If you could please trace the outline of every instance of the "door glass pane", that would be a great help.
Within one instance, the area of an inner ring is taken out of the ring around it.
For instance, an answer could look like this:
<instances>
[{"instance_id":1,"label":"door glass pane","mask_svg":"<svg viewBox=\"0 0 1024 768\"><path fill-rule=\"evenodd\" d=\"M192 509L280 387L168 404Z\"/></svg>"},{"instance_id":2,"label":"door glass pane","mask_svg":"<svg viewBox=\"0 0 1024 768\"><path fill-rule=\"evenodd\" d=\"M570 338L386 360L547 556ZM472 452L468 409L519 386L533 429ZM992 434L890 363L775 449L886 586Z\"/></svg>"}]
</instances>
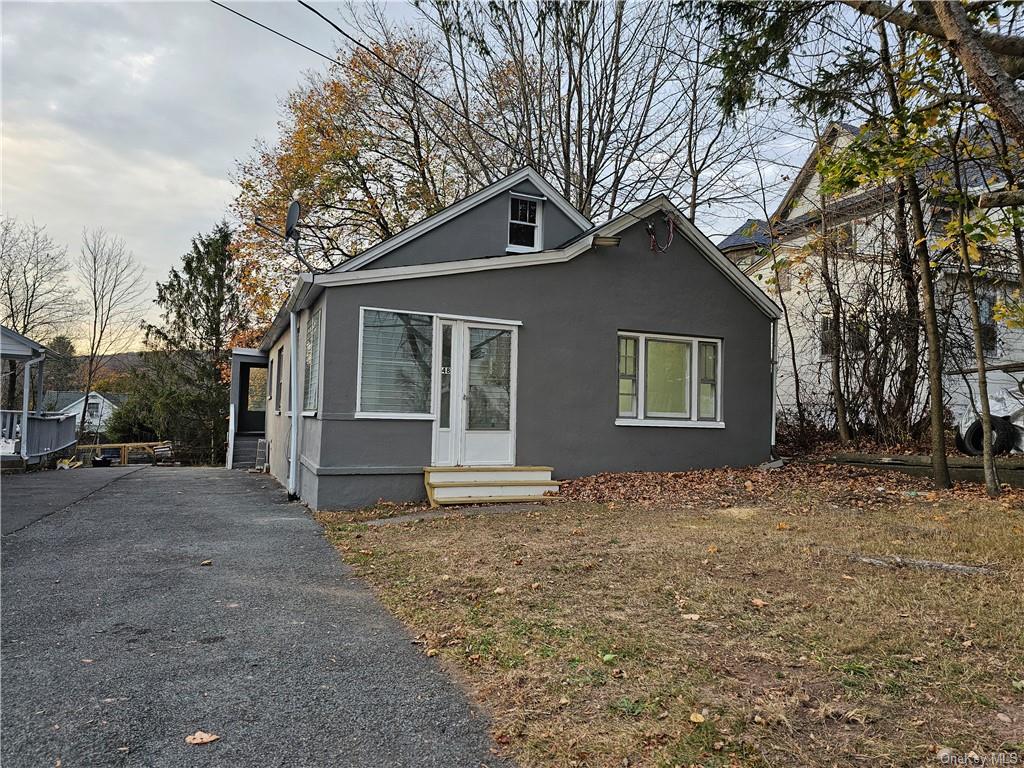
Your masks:
<instances>
[{"instance_id":1,"label":"door glass pane","mask_svg":"<svg viewBox=\"0 0 1024 768\"><path fill-rule=\"evenodd\" d=\"M266 410L267 368L250 368L248 372L248 390L246 394L246 403L247 410L255 412L261 412Z\"/></svg>"},{"instance_id":2,"label":"door glass pane","mask_svg":"<svg viewBox=\"0 0 1024 768\"><path fill-rule=\"evenodd\" d=\"M509 430L510 399L511 331L477 328L469 328L469 362L467 396L467 430Z\"/></svg>"},{"instance_id":3,"label":"door glass pane","mask_svg":"<svg viewBox=\"0 0 1024 768\"><path fill-rule=\"evenodd\" d=\"M440 376L440 418L439 427L443 429L450 428L452 365L452 324L442 324L442 333L441 365Z\"/></svg>"},{"instance_id":4,"label":"door glass pane","mask_svg":"<svg viewBox=\"0 0 1024 768\"><path fill-rule=\"evenodd\" d=\"M717 419L717 345L709 342L699 342L699 349L699 409L698 418L712 420Z\"/></svg>"},{"instance_id":5,"label":"door glass pane","mask_svg":"<svg viewBox=\"0 0 1024 768\"><path fill-rule=\"evenodd\" d=\"M645 406L646 415L650 417L665 417L688 418L689 410L691 344L687 342L648 340L646 348L646 383Z\"/></svg>"}]
</instances>

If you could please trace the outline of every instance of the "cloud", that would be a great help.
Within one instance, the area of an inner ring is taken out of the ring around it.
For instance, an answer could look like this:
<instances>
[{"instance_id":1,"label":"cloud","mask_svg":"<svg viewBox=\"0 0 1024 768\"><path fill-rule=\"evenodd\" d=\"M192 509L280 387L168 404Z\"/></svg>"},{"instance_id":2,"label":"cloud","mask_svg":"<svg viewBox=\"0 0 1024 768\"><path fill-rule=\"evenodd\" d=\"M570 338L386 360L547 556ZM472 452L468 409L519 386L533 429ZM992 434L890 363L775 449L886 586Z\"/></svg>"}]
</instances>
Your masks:
<instances>
[{"instance_id":1,"label":"cloud","mask_svg":"<svg viewBox=\"0 0 1024 768\"><path fill-rule=\"evenodd\" d=\"M274 138L281 99L302 80L305 71L324 62L208 3L7 3L2 3L3 211L47 226L50 233L76 253L82 228L100 225L123 237L145 267L149 281L160 280L188 248L192 234L210 229L225 213L236 192L230 178L236 159L247 156L257 136ZM293 3L237 4L242 10L327 52L334 48L331 30Z\"/></svg>"}]
</instances>

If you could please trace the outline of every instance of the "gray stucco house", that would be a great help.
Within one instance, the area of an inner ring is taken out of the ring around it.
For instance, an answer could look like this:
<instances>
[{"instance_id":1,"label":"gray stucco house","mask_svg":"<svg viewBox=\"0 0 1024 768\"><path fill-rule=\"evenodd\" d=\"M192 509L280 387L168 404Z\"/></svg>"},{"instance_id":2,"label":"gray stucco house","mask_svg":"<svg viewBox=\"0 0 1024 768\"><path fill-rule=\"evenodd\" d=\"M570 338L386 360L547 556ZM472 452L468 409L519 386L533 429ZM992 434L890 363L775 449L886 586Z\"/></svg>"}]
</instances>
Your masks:
<instances>
[{"instance_id":1,"label":"gray stucco house","mask_svg":"<svg viewBox=\"0 0 1024 768\"><path fill-rule=\"evenodd\" d=\"M231 441L238 456L258 437L267 440L270 473L314 509L349 508L389 500L431 499L440 503L538 497L555 486L552 480L608 471L669 470L759 463L769 458L774 440L774 354L778 308L663 196L657 196L595 227L533 169L525 168L481 190L324 273L300 275L258 350L236 350L233 368Z\"/></svg>"}]
</instances>

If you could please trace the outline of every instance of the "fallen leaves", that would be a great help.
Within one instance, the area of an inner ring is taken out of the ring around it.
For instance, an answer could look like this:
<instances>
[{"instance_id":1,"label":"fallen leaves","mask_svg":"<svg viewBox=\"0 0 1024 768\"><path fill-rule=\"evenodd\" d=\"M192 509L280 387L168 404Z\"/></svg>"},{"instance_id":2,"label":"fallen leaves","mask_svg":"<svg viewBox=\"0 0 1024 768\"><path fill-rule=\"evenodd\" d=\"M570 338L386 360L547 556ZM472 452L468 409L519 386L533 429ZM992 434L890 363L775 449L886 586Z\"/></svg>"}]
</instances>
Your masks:
<instances>
[{"instance_id":1,"label":"fallen leaves","mask_svg":"<svg viewBox=\"0 0 1024 768\"><path fill-rule=\"evenodd\" d=\"M194 733L185 737L185 742L190 745L202 745L211 743L219 740L221 736L200 730L198 730Z\"/></svg>"},{"instance_id":2,"label":"fallen leaves","mask_svg":"<svg viewBox=\"0 0 1024 768\"><path fill-rule=\"evenodd\" d=\"M768 604L767 602L758 598L755 598L750 601L751 605L758 609L765 608Z\"/></svg>"},{"instance_id":3,"label":"fallen leaves","mask_svg":"<svg viewBox=\"0 0 1024 768\"><path fill-rule=\"evenodd\" d=\"M562 499L589 502L629 502L642 504L667 503L687 507L716 507L722 509L759 502L768 505L782 504L793 489L814 489L819 500L833 506L868 508L894 504L935 503L945 500L961 500L984 497L984 487L977 483L959 483L951 490L938 492L931 489L929 478L912 476L893 471L877 471L858 467L798 460L781 468L768 470L723 468L680 472L642 472L604 473L562 482L559 495ZM1018 506L1024 499L1024 490L1006 488L1002 502Z\"/></svg>"},{"instance_id":4,"label":"fallen leaves","mask_svg":"<svg viewBox=\"0 0 1024 768\"><path fill-rule=\"evenodd\" d=\"M213 561L212 559L208 559L201 562L199 566L211 566L213 565Z\"/></svg>"},{"instance_id":5,"label":"fallen leaves","mask_svg":"<svg viewBox=\"0 0 1024 768\"><path fill-rule=\"evenodd\" d=\"M705 717L701 714L697 712L692 712L689 717L690 721L696 724L700 724L705 722Z\"/></svg>"}]
</instances>

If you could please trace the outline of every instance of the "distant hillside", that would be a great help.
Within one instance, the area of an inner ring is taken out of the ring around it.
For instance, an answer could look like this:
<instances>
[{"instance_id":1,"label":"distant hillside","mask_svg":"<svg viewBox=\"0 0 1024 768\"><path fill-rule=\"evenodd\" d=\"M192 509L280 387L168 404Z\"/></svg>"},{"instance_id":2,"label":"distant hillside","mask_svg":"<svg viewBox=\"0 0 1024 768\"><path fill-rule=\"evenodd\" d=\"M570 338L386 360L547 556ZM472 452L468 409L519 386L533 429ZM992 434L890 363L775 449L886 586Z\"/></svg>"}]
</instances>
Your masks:
<instances>
[{"instance_id":1,"label":"distant hillside","mask_svg":"<svg viewBox=\"0 0 1024 768\"><path fill-rule=\"evenodd\" d=\"M140 364L141 358L138 352L126 352L122 353L101 356L102 363L101 366L105 374L119 374L129 372ZM82 363L86 361L86 357L80 355L75 358L77 362Z\"/></svg>"}]
</instances>

